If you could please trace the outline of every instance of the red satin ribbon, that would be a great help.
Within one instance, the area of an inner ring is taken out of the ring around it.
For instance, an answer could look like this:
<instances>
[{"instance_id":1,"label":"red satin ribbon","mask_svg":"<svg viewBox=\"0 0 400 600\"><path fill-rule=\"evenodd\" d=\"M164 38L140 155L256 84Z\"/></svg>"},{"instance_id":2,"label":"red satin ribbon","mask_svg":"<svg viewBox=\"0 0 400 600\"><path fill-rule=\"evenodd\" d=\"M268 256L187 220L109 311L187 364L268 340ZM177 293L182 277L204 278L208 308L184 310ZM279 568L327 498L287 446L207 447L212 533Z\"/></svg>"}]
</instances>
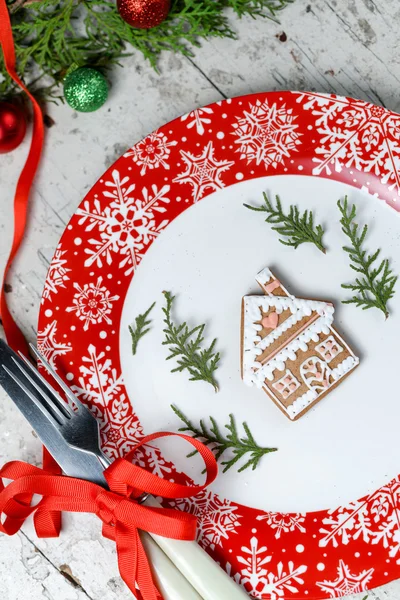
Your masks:
<instances>
[{"instance_id":1,"label":"red satin ribbon","mask_svg":"<svg viewBox=\"0 0 400 600\"><path fill-rule=\"evenodd\" d=\"M6 277L23 240L26 225L29 195L33 181L40 159L44 137L43 116L39 105L18 76L16 72L16 61L12 30L8 9L5 0L0 0L0 43L3 53L5 66L10 76L29 97L33 108L33 127L31 144L27 159L19 178L16 189L14 200L14 233L12 245L1 283L0 294L0 316L8 343L16 351L22 352L25 356L29 357L29 350L24 336L12 317L6 301L5 286ZM46 514L48 536L57 537L61 528L61 514L53 511ZM43 447L43 465L46 470L58 474L62 472L50 454Z\"/></svg>"},{"instance_id":2,"label":"red satin ribbon","mask_svg":"<svg viewBox=\"0 0 400 600\"><path fill-rule=\"evenodd\" d=\"M218 469L213 452L199 441L189 436L167 432L161 432L147 436L123 459L117 459L104 473L110 490L88 481L51 474L41 469L20 461L9 462L0 469L0 531L9 535L15 534L21 527L27 517L33 513L36 532L39 537L48 537L48 513L54 511L87 512L96 514L103 523L103 536L116 541L119 568L121 576L132 592L137 598L136 582L144 600L159 600L161 596L154 583L147 557L138 534L138 529L173 539L194 540L197 520L195 516L177 510L153 508L139 504L134 500L144 492L168 498L183 498L197 495L216 478ZM205 485L189 486L175 483L159 477L130 462L136 450L141 446L153 440L174 435L180 437L192 444L204 459L207 475ZM43 497L38 504L31 507L32 498L35 493ZM2 478L11 479L12 483L4 487Z\"/></svg>"},{"instance_id":3,"label":"red satin ribbon","mask_svg":"<svg viewBox=\"0 0 400 600\"><path fill-rule=\"evenodd\" d=\"M31 144L27 159L19 178L16 189L14 200L14 235L11 249L4 273L0 293L0 315L8 343L14 350L20 351L28 357L29 351L25 338L15 322L8 308L4 288L4 284L9 270L22 242L26 225L29 194L40 159L43 143L44 133L43 116L39 105L18 76L16 70L16 59L11 24L6 0L0 0L0 42L3 52L5 66L10 76L28 96L32 104L33 110L33 127Z\"/></svg>"}]
</instances>

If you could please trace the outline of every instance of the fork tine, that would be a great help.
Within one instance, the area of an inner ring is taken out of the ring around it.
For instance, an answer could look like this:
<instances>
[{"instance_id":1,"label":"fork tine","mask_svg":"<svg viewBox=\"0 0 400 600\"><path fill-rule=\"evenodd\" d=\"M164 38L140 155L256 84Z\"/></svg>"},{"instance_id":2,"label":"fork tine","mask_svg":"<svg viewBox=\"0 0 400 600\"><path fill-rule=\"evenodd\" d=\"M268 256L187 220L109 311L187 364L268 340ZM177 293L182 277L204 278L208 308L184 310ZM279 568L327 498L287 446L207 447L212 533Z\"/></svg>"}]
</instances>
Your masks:
<instances>
[{"instance_id":1,"label":"fork tine","mask_svg":"<svg viewBox=\"0 0 400 600\"><path fill-rule=\"evenodd\" d=\"M10 370L5 365L1 365L5 371L24 392L37 407L42 413L47 420L55 427L59 430L59 424L45 407L31 392L19 378Z\"/></svg>"},{"instance_id":2,"label":"fork tine","mask_svg":"<svg viewBox=\"0 0 400 600\"><path fill-rule=\"evenodd\" d=\"M63 419L72 417L74 413L72 408L61 397L56 391L24 355L19 352L19 356L26 366L34 375L47 389L51 395L47 400L54 408L56 410L60 409L61 412L60 417ZM31 379L19 363L13 359L18 367L29 380L35 388L42 395L45 393L35 381Z\"/></svg>"},{"instance_id":3,"label":"fork tine","mask_svg":"<svg viewBox=\"0 0 400 600\"><path fill-rule=\"evenodd\" d=\"M37 359L37 360L41 362L48 372L49 372L71 402L74 403L78 410L88 410L86 406L84 406L62 379L51 365L37 349L31 342L30 347Z\"/></svg>"}]
</instances>

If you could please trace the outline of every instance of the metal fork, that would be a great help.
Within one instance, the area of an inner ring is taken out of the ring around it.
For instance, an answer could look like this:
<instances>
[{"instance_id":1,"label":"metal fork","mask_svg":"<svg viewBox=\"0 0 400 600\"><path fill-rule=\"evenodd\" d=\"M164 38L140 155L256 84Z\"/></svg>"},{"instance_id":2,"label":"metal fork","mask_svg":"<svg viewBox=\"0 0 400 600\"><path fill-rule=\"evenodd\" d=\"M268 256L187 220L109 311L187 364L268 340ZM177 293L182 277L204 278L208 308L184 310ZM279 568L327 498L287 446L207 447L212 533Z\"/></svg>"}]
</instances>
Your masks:
<instances>
[{"instance_id":1,"label":"metal fork","mask_svg":"<svg viewBox=\"0 0 400 600\"><path fill-rule=\"evenodd\" d=\"M63 399L26 357L19 353L20 358L25 363L26 369L16 360L11 358L18 369L39 394L42 402L31 391L17 375L3 364L3 368L7 373L29 397L39 409L53 427L57 428L68 445L97 457L103 467L107 468L110 464L110 460L104 455L99 446L100 435L98 422L89 409L85 406L65 383L52 366L36 348L33 344L30 344L31 351L57 383L66 396L68 403ZM43 385L38 385L37 380Z\"/></svg>"},{"instance_id":2,"label":"metal fork","mask_svg":"<svg viewBox=\"0 0 400 600\"><path fill-rule=\"evenodd\" d=\"M68 475L88 479L106 487L107 483L102 472L110 463L109 459L103 454L99 446L99 427L95 418L88 409L75 395L52 367L34 346L30 346L35 356L46 368L66 395L68 404L30 362L21 353L18 358L4 342L0 340L0 383L6 390L14 402L31 424L57 461ZM150 559L153 573L159 589L166 600L203 600L186 578L162 549L157 541L144 531L140 531L139 535ZM144 502L149 494L143 494L137 501Z\"/></svg>"},{"instance_id":3,"label":"metal fork","mask_svg":"<svg viewBox=\"0 0 400 600\"><path fill-rule=\"evenodd\" d=\"M110 462L100 449L100 434L97 420L66 384L51 365L31 343L30 347L33 353L52 376L66 395L68 405L50 384L24 356L17 357L5 344L0 341L0 353L3 357L2 364L4 371L25 397L25 404L11 386L3 381L0 372L0 382L38 433L40 438L53 448L53 456L62 458L66 451L73 452L78 460L82 457L100 467L100 471L109 466ZM157 535L140 532L141 537L150 555L159 556L160 576L168 571L168 577L163 578L166 585L162 591L165 598L191 600L244 600L248 597L247 593L230 578L227 574L197 543L165 538ZM181 580L175 575L175 585L173 589L168 584L173 574L160 555L160 548L180 572ZM93 464L87 465L82 464L79 471L92 474L90 479L100 481L101 485L106 485L103 474L99 476ZM153 508L162 508L157 500L147 493L138 500ZM75 468L69 456L68 468L70 472ZM14 365L25 381L13 370ZM167 594L168 587L173 592L172 596ZM26 399L31 400L31 405L27 406Z\"/></svg>"}]
</instances>

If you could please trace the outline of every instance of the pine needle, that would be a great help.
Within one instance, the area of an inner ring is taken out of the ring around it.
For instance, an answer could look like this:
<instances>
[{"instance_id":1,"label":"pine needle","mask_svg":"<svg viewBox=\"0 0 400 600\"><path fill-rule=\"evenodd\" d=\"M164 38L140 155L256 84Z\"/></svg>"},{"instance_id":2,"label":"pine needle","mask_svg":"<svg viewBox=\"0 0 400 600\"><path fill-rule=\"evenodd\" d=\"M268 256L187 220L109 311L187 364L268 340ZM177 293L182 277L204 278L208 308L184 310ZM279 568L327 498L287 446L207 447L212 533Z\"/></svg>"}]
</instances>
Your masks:
<instances>
[{"instance_id":1,"label":"pine needle","mask_svg":"<svg viewBox=\"0 0 400 600\"><path fill-rule=\"evenodd\" d=\"M129 326L129 330L132 338L132 354L136 355L138 343L140 339L150 331L149 324L150 326L151 321L148 317L150 313L155 306L156 302L154 302L145 313L138 315L135 319L135 329L131 326Z\"/></svg>"},{"instance_id":2,"label":"pine needle","mask_svg":"<svg viewBox=\"0 0 400 600\"><path fill-rule=\"evenodd\" d=\"M228 449L234 455L228 460L221 461L224 473L239 462L246 454L250 453L248 460L237 469L239 473L250 467L255 470L259 463L262 457L266 454L277 451L277 448L265 448L258 446L247 424L243 421L243 428L246 436L240 437L232 414L229 415L229 423L224 426L230 432L225 436L221 433L218 425L213 417L209 417L211 424L209 430L202 419L198 427L194 426L190 420L175 406L171 405L172 409L185 425L178 430L181 432L188 432L192 434L194 438L198 438L207 446L212 445L211 450L214 452L217 462ZM197 452L196 450L188 455L188 457L194 456Z\"/></svg>"},{"instance_id":3,"label":"pine needle","mask_svg":"<svg viewBox=\"0 0 400 600\"><path fill-rule=\"evenodd\" d=\"M359 225L354 222L356 215L356 207L354 203L350 209L346 195L342 204L340 199L337 203L342 216L341 220L342 230L350 240L351 246L342 247L349 255L352 269L360 274L352 284L342 284L343 288L348 289L354 292L354 296L350 299L343 301L346 305L353 303L365 310L375 307L381 310L387 319L389 315L387 304L394 295L394 287L398 278L390 269L388 259L383 259L377 268L376 262L381 250L377 250L371 254L367 254L367 250L362 249L369 227L365 224L360 233Z\"/></svg>"},{"instance_id":4,"label":"pine needle","mask_svg":"<svg viewBox=\"0 0 400 600\"><path fill-rule=\"evenodd\" d=\"M243 205L249 209L254 211L267 213L266 222L275 225L272 229L282 236L279 240L282 244L296 248L303 243L314 243L321 252L326 253L322 238L324 234L324 230L321 225L314 225L314 219L312 211L306 210L301 216L299 210L296 206L291 205L289 209L289 214L284 214L280 199L278 195L276 197L276 207L273 206L266 193L263 193L264 201L264 205L256 207L246 204Z\"/></svg>"},{"instance_id":5,"label":"pine needle","mask_svg":"<svg viewBox=\"0 0 400 600\"><path fill-rule=\"evenodd\" d=\"M213 352L216 344L216 339L214 339L209 347L205 349L200 348L204 340L203 334L205 328L205 324L199 325L191 329L187 326L186 322L177 325L172 321L171 312L174 299L170 292L163 292L166 299L166 306L162 309L165 315L164 321L165 325L164 332L166 337L162 344L170 346L170 354L167 359L177 358L177 362L178 366L171 371L172 373L187 370L191 376L190 381L205 381L212 385L217 393L219 388L214 378L214 373L217 369L220 358L219 352Z\"/></svg>"},{"instance_id":6,"label":"pine needle","mask_svg":"<svg viewBox=\"0 0 400 600\"><path fill-rule=\"evenodd\" d=\"M62 99L57 90L68 68L74 63L80 66L90 66L102 69L117 63L135 50L140 51L156 70L159 56L165 50L193 57L192 47L200 45L200 40L214 37L237 38L230 24L226 8L230 7L240 16L264 17L276 20L276 14L293 0L172 0L170 13L165 21L155 28L147 30L131 27L121 19L114 0L44 0L33 2L29 0L8 0L16 49L18 74L28 83L30 89L45 99ZM0 78L0 100L18 89L6 72L0 50L0 72L4 79Z\"/></svg>"}]
</instances>

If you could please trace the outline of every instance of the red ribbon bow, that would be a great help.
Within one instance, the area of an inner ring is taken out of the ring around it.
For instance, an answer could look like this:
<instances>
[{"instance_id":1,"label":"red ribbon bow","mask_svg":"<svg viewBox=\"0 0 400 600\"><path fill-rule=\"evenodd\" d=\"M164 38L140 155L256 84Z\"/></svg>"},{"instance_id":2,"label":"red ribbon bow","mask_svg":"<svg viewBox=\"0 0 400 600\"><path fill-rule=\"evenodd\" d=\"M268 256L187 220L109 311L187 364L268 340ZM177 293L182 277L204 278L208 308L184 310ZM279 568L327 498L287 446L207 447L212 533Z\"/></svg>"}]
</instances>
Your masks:
<instances>
[{"instance_id":1,"label":"red ribbon bow","mask_svg":"<svg viewBox=\"0 0 400 600\"><path fill-rule=\"evenodd\" d=\"M167 432L161 432L144 437L124 459L118 458L104 472L109 490L88 481L53 474L45 470L20 461L9 462L0 469L0 531L8 535L13 535L20 529L27 517L33 513L36 533L40 537L54 536L51 517L52 511L87 512L96 514L103 522L102 535L116 542L119 568L121 576L132 592L137 598L136 582L144 600L159 600L161 596L154 583L146 554L138 534L139 530L178 540L195 540L197 520L195 516L172 509L148 507L140 504L135 500L144 492L168 498L181 498L195 496L214 480L218 470L216 461L212 451L199 441L189 436ZM186 440L196 448L205 462L207 475L205 485L188 486L163 479L130 462L137 448L155 439L176 435ZM31 506L33 494L43 496L38 504ZM2 478L13 480L7 487L3 483Z\"/></svg>"}]
</instances>

